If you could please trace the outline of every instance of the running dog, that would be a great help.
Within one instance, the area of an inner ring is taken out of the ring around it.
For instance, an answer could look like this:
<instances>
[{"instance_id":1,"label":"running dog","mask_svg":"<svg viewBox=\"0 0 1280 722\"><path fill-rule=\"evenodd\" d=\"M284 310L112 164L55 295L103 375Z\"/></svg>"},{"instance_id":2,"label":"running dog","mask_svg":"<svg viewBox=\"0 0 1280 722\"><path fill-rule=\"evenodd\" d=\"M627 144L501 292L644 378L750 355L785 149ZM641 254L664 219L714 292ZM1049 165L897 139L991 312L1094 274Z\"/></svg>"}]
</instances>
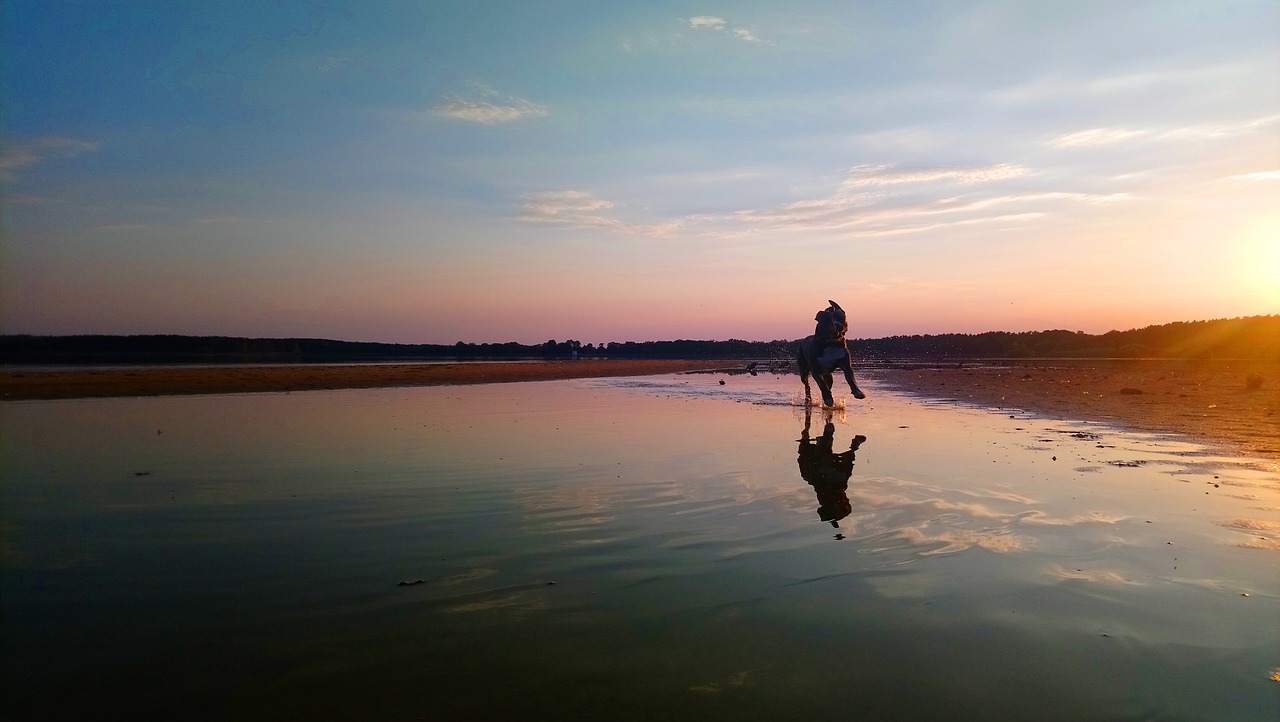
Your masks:
<instances>
[{"instance_id":1,"label":"running dog","mask_svg":"<svg viewBox=\"0 0 1280 722\"><path fill-rule=\"evenodd\" d=\"M829 300L829 307L814 316L817 323L815 334L800 341L797 359L800 374L805 390L806 403L811 403L811 391L808 377L812 375L819 388L825 405L829 407L835 405L832 394L833 382L833 373L837 368L842 371L856 399L864 399L865 395L857 386L851 366L851 358L845 338L848 328L846 312L834 301Z\"/></svg>"}]
</instances>

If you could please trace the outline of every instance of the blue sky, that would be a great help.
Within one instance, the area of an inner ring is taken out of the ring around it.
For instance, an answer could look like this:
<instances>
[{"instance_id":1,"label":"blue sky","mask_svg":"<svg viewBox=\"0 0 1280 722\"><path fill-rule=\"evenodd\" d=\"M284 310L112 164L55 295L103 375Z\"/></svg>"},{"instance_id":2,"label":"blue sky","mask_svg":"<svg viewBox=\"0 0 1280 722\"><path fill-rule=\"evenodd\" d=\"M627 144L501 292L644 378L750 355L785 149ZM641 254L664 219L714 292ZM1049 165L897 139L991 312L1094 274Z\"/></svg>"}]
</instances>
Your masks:
<instances>
[{"instance_id":1,"label":"blue sky","mask_svg":"<svg viewBox=\"0 0 1280 722\"><path fill-rule=\"evenodd\" d=\"M854 336L1058 328L1096 332L1172 321L1280 312L1280 3L1270 2L812 2L808 3L72 2L3 2L0 330L10 333L167 333L315 337L406 342L794 338L810 332L812 314L833 297L850 310Z\"/></svg>"}]
</instances>

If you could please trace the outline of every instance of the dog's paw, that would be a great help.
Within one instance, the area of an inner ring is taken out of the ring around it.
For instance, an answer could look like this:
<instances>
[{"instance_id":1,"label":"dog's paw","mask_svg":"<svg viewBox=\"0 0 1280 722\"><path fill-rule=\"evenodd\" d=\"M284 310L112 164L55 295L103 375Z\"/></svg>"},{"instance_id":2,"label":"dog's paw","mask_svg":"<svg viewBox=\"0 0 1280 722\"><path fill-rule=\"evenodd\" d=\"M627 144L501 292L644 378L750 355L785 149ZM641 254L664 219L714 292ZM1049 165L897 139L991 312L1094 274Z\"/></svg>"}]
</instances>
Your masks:
<instances>
[{"instance_id":1,"label":"dog's paw","mask_svg":"<svg viewBox=\"0 0 1280 722\"><path fill-rule=\"evenodd\" d=\"M855 398L860 400L866 398L866 394L858 388L853 388L852 392Z\"/></svg>"}]
</instances>

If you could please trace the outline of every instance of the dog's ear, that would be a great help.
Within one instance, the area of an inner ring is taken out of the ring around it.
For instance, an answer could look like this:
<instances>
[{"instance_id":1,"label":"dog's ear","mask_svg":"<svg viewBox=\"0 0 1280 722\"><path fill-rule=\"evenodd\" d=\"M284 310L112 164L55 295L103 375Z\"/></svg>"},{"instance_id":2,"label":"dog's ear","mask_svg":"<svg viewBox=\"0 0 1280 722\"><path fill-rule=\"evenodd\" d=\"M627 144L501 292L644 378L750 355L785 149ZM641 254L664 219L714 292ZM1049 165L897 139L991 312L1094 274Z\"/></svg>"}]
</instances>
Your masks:
<instances>
[{"instance_id":1,"label":"dog's ear","mask_svg":"<svg viewBox=\"0 0 1280 722\"><path fill-rule=\"evenodd\" d=\"M833 300L829 300L829 303L831 307L836 309L837 310L843 311L843 309Z\"/></svg>"}]
</instances>

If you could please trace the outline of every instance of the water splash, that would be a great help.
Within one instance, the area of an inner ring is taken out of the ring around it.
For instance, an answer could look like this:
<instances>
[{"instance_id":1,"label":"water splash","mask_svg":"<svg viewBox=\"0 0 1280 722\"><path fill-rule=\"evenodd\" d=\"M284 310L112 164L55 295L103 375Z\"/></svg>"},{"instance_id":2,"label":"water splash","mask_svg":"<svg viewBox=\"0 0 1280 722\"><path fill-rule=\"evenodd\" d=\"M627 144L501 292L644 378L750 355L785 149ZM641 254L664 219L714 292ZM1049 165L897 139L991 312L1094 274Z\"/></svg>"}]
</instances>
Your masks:
<instances>
[{"instance_id":1,"label":"water splash","mask_svg":"<svg viewBox=\"0 0 1280 722\"><path fill-rule=\"evenodd\" d=\"M834 398L835 402L833 406L829 407L824 406L820 397L816 396L806 399L804 392L793 392L789 398L789 405L802 408L808 407L815 408L822 408L828 410L844 412L847 407L847 399L843 397Z\"/></svg>"}]
</instances>

